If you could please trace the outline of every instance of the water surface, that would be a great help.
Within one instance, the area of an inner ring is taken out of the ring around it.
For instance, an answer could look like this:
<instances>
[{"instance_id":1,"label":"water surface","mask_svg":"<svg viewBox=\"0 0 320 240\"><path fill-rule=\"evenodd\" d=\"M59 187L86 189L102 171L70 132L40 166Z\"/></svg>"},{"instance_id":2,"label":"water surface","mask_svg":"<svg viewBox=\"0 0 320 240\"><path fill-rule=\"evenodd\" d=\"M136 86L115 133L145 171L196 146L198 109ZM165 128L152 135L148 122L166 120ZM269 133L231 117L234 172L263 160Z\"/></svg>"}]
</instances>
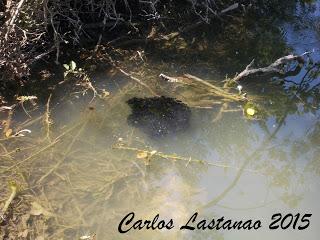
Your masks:
<instances>
[{"instance_id":1,"label":"water surface","mask_svg":"<svg viewBox=\"0 0 320 240\"><path fill-rule=\"evenodd\" d=\"M35 182L49 181L42 190L47 199L53 204L53 209L58 216L55 227L64 226L64 234L67 239L74 239L83 235L97 233L97 239L256 239L319 239L320 205L318 204L320 184L319 133L320 129L319 94L307 91L320 82L316 75L311 77L312 83L303 89L303 93L292 91L289 81L283 86L272 82L245 85L245 90L253 94L259 94L264 98L263 103L270 113L262 119L254 120L246 119L238 103L231 106L241 110L222 114L222 119L214 120L219 108L207 109L192 108L191 127L184 132L158 139L148 137L139 130L128 125L127 120L130 110L125 101L133 96L142 97L147 94L142 88L130 82L118 84L105 85L108 80L102 73L97 79L96 85L107 87L112 93L108 102L96 101L91 104L94 108L89 111L87 103L80 94L74 94L66 101L53 107L52 116L54 120L53 135L61 134L74 127L63 141L57 144L44 156L42 164L38 164L39 172L34 176ZM280 49L285 44L285 51L301 54L305 51L315 51L312 55L314 62L319 61L319 30L315 23L319 17L319 3L314 3L314 11L305 12L298 7L295 20L279 24L276 31L278 35L272 39L281 39ZM261 220L263 226L260 230L200 231L179 231L179 227L198 210L201 217L209 220L223 216L227 219L240 220ZM173 219L176 227L169 231L132 230L125 234L119 234L117 227L122 219L128 212L135 212L137 218L152 220L157 213L164 219ZM271 216L276 213L312 214L310 227L302 231L289 229L271 231L268 227L271 222ZM226 62L222 69L218 63L214 68L234 75L234 70L251 62L251 57L272 55L268 49L275 46L264 43L252 51L242 48L228 52L237 62ZM194 71L188 68L188 72L207 79L224 79L224 74L212 74L204 67L196 65ZM171 67L175 72L175 63L164 64L161 56L152 59L155 71L164 71ZM299 84L308 71L305 67L299 75L285 79ZM138 155L143 150L156 153L148 163ZM174 160L169 157L161 158L162 154L183 157L191 161ZM49 170L58 163L58 167L53 171ZM257 41L262 37L257 34Z\"/></svg>"}]
</instances>

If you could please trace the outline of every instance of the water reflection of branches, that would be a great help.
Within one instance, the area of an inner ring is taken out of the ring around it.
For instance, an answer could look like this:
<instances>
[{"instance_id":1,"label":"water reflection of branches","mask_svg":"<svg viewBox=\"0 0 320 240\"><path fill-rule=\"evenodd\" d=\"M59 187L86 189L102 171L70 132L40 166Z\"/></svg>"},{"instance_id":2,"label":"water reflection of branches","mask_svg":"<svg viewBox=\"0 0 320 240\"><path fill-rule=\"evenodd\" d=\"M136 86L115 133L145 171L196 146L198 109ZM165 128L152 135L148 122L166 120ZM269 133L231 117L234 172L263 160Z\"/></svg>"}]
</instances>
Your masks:
<instances>
[{"instance_id":1,"label":"water reflection of branches","mask_svg":"<svg viewBox=\"0 0 320 240\"><path fill-rule=\"evenodd\" d=\"M295 103L297 99L301 99L301 94L305 97L310 97L310 91L315 91L317 94L320 83L316 83L313 87L310 88L310 83L316 79L319 73L319 63L313 64L307 68L307 70L297 87L292 97L287 98L286 102L287 107L284 109L283 114L278 122L278 125L271 135L264 140L260 146L253 153L246 157L246 159L243 163L240 169L236 175L234 179L224 191L219 195L212 200L206 204L201 208L207 208L218 204L221 200L225 198L228 193L236 186L240 179L243 173L243 170L255 159L259 156L258 153L265 151L269 144L275 137L279 131L281 127L285 124L285 121L288 115L291 111L290 110L292 103L296 104ZM304 101L304 107L308 107L306 105L310 101ZM318 109L319 106L314 106L312 107Z\"/></svg>"},{"instance_id":2,"label":"water reflection of branches","mask_svg":"<svg viewBox=\"0 0 320 240\"><path fill-rule=\"evenodd\" d=\"M245 168L246 168L251 161L255 159L258 155L257 153L262 152L278 132L284 123L285 122L285 118L284 116L282 120L280 123L273 133L263 141L259 148L256 149L253 153L246 157L246 159L241 166L233 181L231 183L222 193L212 200L206 204L201 208L207 208L215 205L219 202L235 187L243 173Z\"/></svg>"}]
</instances>

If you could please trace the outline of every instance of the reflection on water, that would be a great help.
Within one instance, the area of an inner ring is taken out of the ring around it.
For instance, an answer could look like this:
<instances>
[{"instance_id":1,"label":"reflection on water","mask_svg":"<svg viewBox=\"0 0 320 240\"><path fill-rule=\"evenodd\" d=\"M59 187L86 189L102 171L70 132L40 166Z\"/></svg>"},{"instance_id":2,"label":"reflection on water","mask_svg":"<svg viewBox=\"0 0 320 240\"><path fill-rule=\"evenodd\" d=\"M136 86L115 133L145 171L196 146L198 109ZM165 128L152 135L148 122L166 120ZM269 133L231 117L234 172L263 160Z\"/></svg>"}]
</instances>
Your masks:
<instances>
[{"instance_id":1,"label":"reflection on water","mask_svg":"<svg viewBox=\"0 0 320 240\"><path fill-rule=\"evenodd\" d=\"M140 88L129 83L118 88L107 102L96 102L90 111L83 102L74 100L54 107L53 118L55 123L52 136L62 134L65 138L43 153L43 162L34 166L39 170L32 177L33 185L48 181L39 193L39 197L48 199L53 205L48 207L57 215L52 224L57 229L62 228L66 239L75 239L80 236L95 233L98 239L269 239L315 239L319 236L320 208L318 201L320 197L320 151L319 90L314 86L320 82L317 77L319 69L318 64L310 63L298 76L286 78L284 85L277 83L268 87L263 83L256 83L246 87L251 94L258 94L262 96L260 103L267 111L263 119L252 121L244 118L241 111L225 113L219 121L214 121L218 109L192 109L190 128L178 134L158 139L149 137L139 130L127 125L127 116L131 113L126 101L133 96L145 97ZM287 45L298 53L318 47L318 36L313 29L302 30L287 22L283 27L284 31L270 34L270 39L281 43L276 54L270 50L272 43L256 43L266 47L260 51L254 50L260 60L269 62L286 51ZM179 227L198 210L201 217L209 220L223 216L227 219L240 220L261 220L263 228L256 231L178 231ZM172 230L138 231L132 230L126 234L120 235L117 229L122 218L131 211L136 213L136 218L152 220L156 214L167 221L172 218L176 227ZM272 214L279 212L283 214L312 213L311 224L305 231L288 230L269 231L268 227ZM227 55L242 56L237 58L237 63L227 62L224 67L235 69L252 61L245 51L250 47L244 40L239 46L240 53L223 53ZM317 4L315 14L304 18L308 21L310 17L317 18L319 9ZM233 49L230 47L217 45L215 49ZM303 79L303 84L292 88L292 82L300 83ZM306 35L313 43L304 44ZM319 61L319 53L314 53L314 60ZM161 69L160 59L157 67ZM196 71L201 73L201 67Z\"/></svg>"},{"instance_id":2,"label":"reflection on water","mask_svg":"<svg viewBox=\"0 0 320 240\"><path fill-rule=\"evenodd\" d=\"M97 103L95 110L84 110L80 117L66 120L75 126L67 140L53 148L51 157L47 160L51 162L39 167L39 172L47 172L47 164L54 165L63 158L62 165L57 172L57 176L38 174L52 180L51 184L44 191L46 196L56 204L60 202L56 210L57 214L64 217L59 223L70 227L70 231L66 230L66 237L96 232L98 239L165 239L254 239L258 238L267 239L274 237L285 239L300 239L304 237L314 240L319 233L316 225L320 220L316 213L320 210L317 203L319 184L320 163L319 154L319 113L305 112L297 114L288 114L278 121L271 117L264 121L250 121L244 118L241 112L232 112L224 115L220 121L213 123L212 120L216 114L216 110L193 110L190 129L171 137L158 139L149 137L137 129L128 126L126 118L130 113L130 108L125 102L129 95L124 92L114 105L101 107L101 103ZM195 211L199 211L202 218L211 219L223 216L227 219L242 220L253 219L262 221L263 229L256 231L208 231L184 232L178 231L178 227L185 223ZM121 236L117 230L118 224L125 215L134 210L137 219L153 219L156 214L167 221L174 219L175 229L168 231L132 231ZM298 232L292 230L280 231L269 231L268 226L272 214L277 213L313 213L312 224L307 230ZM144 150L154 151L190 158L190 162L162 158L155 154L148 163L138 156L139 152L114 148L115 144L119 146L128 146ZM229 167L216 167L194 162L196 158L212 163L218 163ZM140 95L131 86L130 95ZM292 99L296 105L300 104L300 99ZM80 231L71 231L76 225ZM86 108L80 104L77 109ZM273 109L279 108L275 102Z\"/></svg>"}]
</instances>

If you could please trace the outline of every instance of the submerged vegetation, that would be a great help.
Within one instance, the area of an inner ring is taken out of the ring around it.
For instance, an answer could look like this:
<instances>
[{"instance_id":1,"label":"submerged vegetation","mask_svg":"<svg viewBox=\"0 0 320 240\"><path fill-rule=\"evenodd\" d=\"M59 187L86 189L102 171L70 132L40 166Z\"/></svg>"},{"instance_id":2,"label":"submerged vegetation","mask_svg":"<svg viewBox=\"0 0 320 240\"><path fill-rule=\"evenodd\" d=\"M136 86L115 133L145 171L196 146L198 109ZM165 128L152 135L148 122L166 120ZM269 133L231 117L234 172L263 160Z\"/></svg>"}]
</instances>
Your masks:
<instances>
[{"instance_id":1,"label":"submerged vegetation","mask_svg":"<svg viewBox=\"0 0 320 240\"><path fill-rule=\"evenodd\" d=\"M283 25L291 23L297 28L303 28L301 18L314 10L314 1L280 0L221 1L185 0L174 1L76 0L67 1L47 0L0 1L0 118L1 122L0 153L0 206L0 239L107 239L118 239L119 235L111 229L106 229L106 225L115 225L131 206L137 208L143 216L150 217L158 210L170 216L174 214L183 221L191 206L202 210L213 206L226 207L221 203L239 183L244 173L266 176L284 204L291 207L297 206L303 197L296 187L303 186L305 175L320 175L319 148L308 149L319 144L319 120L311 125L303 139L291 140L289 136L278 136L291 116L319 116L320 94L318 49L302 48L296 51L287 42ZM193 197L198 194L199 179L212 169L233 172L232 179L220 181L216 188L220 191L207 201L192 202ZM310 158L300 170L296 161L303 152ZM319 38L318 19L307 20ZM136 233L131 239L149 239L153 236ZM183 239L187 237L176 234L171 239ZM224 236L219 233L211 233L221 240ZM165 208L175 209L173 214ZM147 137L160 135L164 138Z\"/></svg>"}]
</instances>

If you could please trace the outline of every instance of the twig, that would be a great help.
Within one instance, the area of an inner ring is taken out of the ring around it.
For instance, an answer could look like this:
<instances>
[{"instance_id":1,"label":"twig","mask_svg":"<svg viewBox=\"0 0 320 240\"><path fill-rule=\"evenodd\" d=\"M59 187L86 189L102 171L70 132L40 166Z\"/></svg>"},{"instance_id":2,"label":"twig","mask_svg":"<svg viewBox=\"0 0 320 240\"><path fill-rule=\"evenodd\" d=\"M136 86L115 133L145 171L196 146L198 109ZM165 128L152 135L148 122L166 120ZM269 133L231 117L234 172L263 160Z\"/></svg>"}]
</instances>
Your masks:
<instances>
[{"instance_id":1,"label":"twig","mask_svg":"<svg viewBox=\"0 0 320 240\"><path fill-rule=\"evenodd\" d=\"M19 162L16 163L9 167L3 170L6 171L7 171L11 170L16 167L30 160L41 153L55 145L58 141L59 143L59 139L54 141L53 142L41 149L35 153Z\"/></svg>"},{"instance_id":2,"label":"twig","mask_svg":"<svg viewBox=\"0 0 320 240\"><path fill-rule=\"evenodd\" d=\"M304 56L311 53L310 52L306 52L300 55L289 55L282 57L278 59L267 67L257 68L256 69L252 68L254 61L253 59L250 64L244 70L230 81L237 82L249 76L254 75L272 74L276 74L285 75L285 74L281 68L280 70L280 67L290 62L294 61L298 61L300 63L304 63L303 56Z\"/></svg>"},{"instance_id":3,"label":"twig","mask_svg":"<svg viewBox=\"0 0 320 240\"><path fill-rule=\"evenodd\" d=\"M52 123L51 119L50 118L50 102L52 95L53 94L50 94L46 105L46 112L45 112L43 121L44 121L46 133L46 137L51 143L50 132L50 126Z\"/></svg>"},{"instance_id":4,"label":"twig","mask_svg":"<svg viewBox=\"0 0 320 240\"><path fill-rule=\"evenodd\" d=\"M133 80L147 89L151 94L155 96L159 96L158 94L153 91L150 87L141 80L133 76L129 73L123 70L122 68L118 67L114 60L110 57L112 56L107 55L109 60L113 67L117 69L123 74Z\"/></svg>"},{"instance_id":5,"label":"twig","mask_svg":"<svg viewBox=\"0 0 320 240\"><path fill-rule=\"evenodd\" d=\"M158 94L153 91L150 87L139 79L124 71L123 69L119 68L118 69L119 71L133 80L143 86L149 90L151 94L155 96L159 96Z\"/></svg>"},{"instance_id":6,"label":"twig","mask_svg":"<svg viewBox=\"0 0 320 240\"><path fill-rule=\"evenodd\" d=\"M25 1L26 0L20 0L20 1L17 6L16 10L8 25L8 29L5 35L5 40L7 40L8 36L9 32L10 34L11 28L11 27L14 23L17 17L22 6Z\"/></svg>"},{"instance_id":7,"label":"twig","mask_svg":"<svg viewBox=\"0 0 320 240\"><path fill-rule=\"evenodd\" d=\"M57 169L65 160L67 156L70 152L75 142L78 138L82 132L84 130L87 123L87 122L88 121L84 122L82 126L79 130L78 133L74 136L72 140L68 146L62 158L58 161L56 165L52 168L44 175L36 182L39 183L42 181Z\"/></svg>"},{"instance_id":8,"label":"twig","mask_svg":"<svg viewBox=\"0 0 320 240\"><path fill-rule=\"evenodd\" d=\"M223 103L222 106L221 106L219 111L215 117L212 121L213 123L219 121L222 117L222 113L225 112L226 112L226 110L228 107L228 103Z\"/></svg>"},{"instance_id":9,"label":"twig","mask_svg":"<svg viewBox=\"0 0 320 240\"><path fill-rule=\"evenodd\" d=\"M171 77L166 75L162 73L159 75L160 78L168 82L172 83L176 83L181 82L178 78Z\"/></svg>"},{"instance_id":10,"label":"twig","mask_svg":"<svg viewBox=\"0 0 320 240\"><path fill-rule=\"evenodd\" d=\"M244 97L234 94L228 92L223 89L212 84L196 76L189 74L184 74L184 77L190 79L190 80L201 84L207 87L209 87L209 91L220 97L234 101L244 101L245 99ZM169 82L174 83L182 83L186 84L183 77L180 77L176 78L168 76L162 73L158 76L161 78Z\"/></svg>"},{"instance_id":11,"label":"twig","mask_svg":"<svg viewBox=\"0 0 320 240\"><path fill-rule=\"evenodd\" d=\"M3 221L4 220L4 216L9 207L11 203L15 197L17 193L17 187L15 183L11 183L10 185L11 193L8 199L5 203L4 207L2 209L2 213L0 217Z\"/></svg>"},{"instance_id":12,"label":"twig","mask_svg":"<svg viewBox=\"0 0 320 240\"><path fill-rule=\"evenodd\" d=\"M198 77L188 74L184 74L187 78L192 79L192 80L200 83L208 87L217 95L224 98L235 101L245 101L246 99L244 97L234 94L228 92L219 87L216 86L208 82L203 80Z\"/></svg>"},{"instance_id":13,"label":"twig","mask_svg":"<svg viewBox=\"0 0 320 240\"><path fill-rule=\"evenodd\" d=\"M28 157L24 159L19 162L18 162L0 172L5 172L11 170L16 167L32 159L36 156L40 154L48 149L52 147L60 141L63 136L67 134L71 131L72 131L80 125L81 124L76 124L76 125L64 132L57 137L49 144L33 154Z\"/></svg>"},{"instance_id":14,"label":"twig","mask_svg":"<svg viewBox=\"0 0 320 240\"><path fill-rule=\"evenodd\" d=\"M33 118L31 116L27 111L24 106L23 101L20 103L22 108L26 115L30 118Z\"/></svg>"},{"instance_id":15,"label":"twig","mask_svg":"<svg viewBox=\"0 0 320 240\"><path fill-rule=\"evenodd\" d=\"M37 61L41 59L47 55L54 51L55 47L53 46L52 48L45 52L38 55L31 60L29 64L32 64Z\"/></svg>"},{"instance_id":16,"label":"twig","mask_svg":"<svg viewBox=\"0 0 320 240\"><path fill-rule=\"evenodd\" d=\"M163 159L169 160L180 161L186 162L187 166L191 163L195 163L202 164L210 166L218 167L223 168L229 168L233 169L240 170L240 168L234 167L227 165L223 164L211 163L203 160L195 159L191 159L191 157L184 157L175 155L171 155L165 154L161 152L157 152L139 149L138 148L130 147L120 145L116 145L112 148L138 152L142 152L147 153L148 156L157 156ZM250 170L248 169L247 171L256 173L258 171Z\"/></svg>"},{"instance_id":17,"label":"twig","mask_svg":"<svg viewBox=\"0 0 320 240\"><path fill-rule=\"evenodd\" d=\"M226 8L221 11L220 10L220 15L224 14L230 11L237 9L239 7L239 3L235 3Z\"/></svg>"}]
</instances>

